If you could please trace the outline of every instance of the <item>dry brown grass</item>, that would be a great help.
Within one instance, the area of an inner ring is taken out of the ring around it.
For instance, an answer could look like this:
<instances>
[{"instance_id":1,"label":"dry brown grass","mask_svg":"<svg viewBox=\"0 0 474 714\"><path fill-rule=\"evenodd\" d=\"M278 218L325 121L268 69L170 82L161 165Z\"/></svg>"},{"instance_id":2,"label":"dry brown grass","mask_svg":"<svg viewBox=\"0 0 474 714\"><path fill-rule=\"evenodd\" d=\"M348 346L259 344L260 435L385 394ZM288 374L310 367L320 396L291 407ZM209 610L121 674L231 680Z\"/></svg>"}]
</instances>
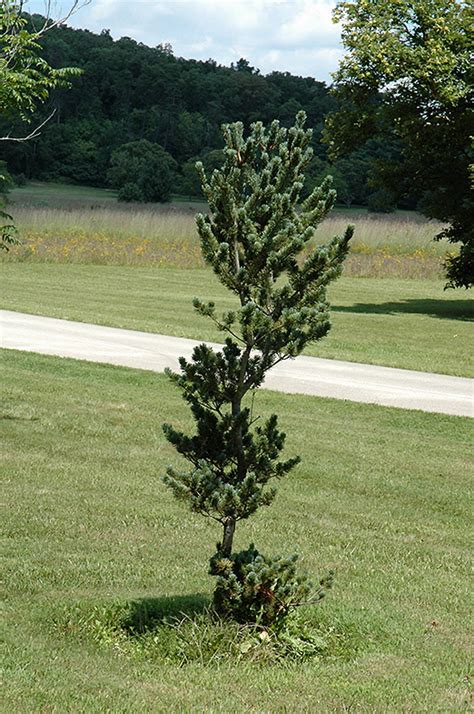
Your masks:
<instances>
[{"instance_id":1,"label":"dry brown grass","mask_svg":"<svg viewBox=\"0 0 474 714\"><path fill-rule=\"evenodd\" d=\"M158 211L106 209L56 209L31 207L17 209L16 218L24 242L12 250L3 260L16 261L182 267L203 267L193 210L173 207ZM357 226L351 254L347 262L345 272L348 276L433 278L442 274L442 259L447 250L447 244L433 242L433 237L441 226L416 217L369 217L363 214L344 215L336 214L321 225L312 240L317 244L326 242L343 231L350 221Z\"/></svg>"}]
</instances>

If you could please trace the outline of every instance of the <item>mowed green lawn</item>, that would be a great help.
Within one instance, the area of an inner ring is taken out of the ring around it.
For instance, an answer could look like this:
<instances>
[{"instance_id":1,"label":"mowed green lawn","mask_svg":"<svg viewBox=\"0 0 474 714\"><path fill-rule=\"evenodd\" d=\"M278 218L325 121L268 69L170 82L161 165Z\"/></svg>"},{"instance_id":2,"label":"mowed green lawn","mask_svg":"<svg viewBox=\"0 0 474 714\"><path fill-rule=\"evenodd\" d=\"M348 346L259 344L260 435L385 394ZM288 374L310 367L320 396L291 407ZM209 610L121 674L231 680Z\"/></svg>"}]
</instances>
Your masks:
<instances>
[{"instance_id":1,"label":"mowed green lawn","mask_svg":"<svg viewBox=\"0 0 474 714\"><path fill-rule=\"evenodd\" d=\"M82 185L50 182L30 181L24 186L15 188L9 192L9 200L15 208L19 206L31 206L46 207L56 209L65 208L69 209L78 207L91 208L105 207L110 208L119 207L123 208L124 204L117 201L117 190L106 188L101 188ZM182 196L173 196L171 203L125 204L125 206L132 205L135 210L152 211L163 211L172 204L178 203L185 207L189 205L193 207L205 206L204 201ZM400 213L410 215L409 211Z\"/></svg>"},{"instance_id":2,"label":"mowed green lawn","mask_svg":"<svg viewBox=\"0 0 474 714\"><path fill-rule=\"evenodd\" d=\"M0 267L2 279L2 307L18 311L199 339L220 340L222 336L209 321L196 315L192 307L192 298L214 299L219 308L230 309L234 299L218 282L212 272L202 269L180 269L85 265L6 263ZM332 358L463 376L472 376L472 321L474 317L474 301L463 291L443 291L443 281L363 278L343 278L330 287L333 329L325 339L308 349L308 354Z\"/></svg>"},{"instance_id":3,"label":"mowed green lawn","mask_svg":"<svg viewBox=\"0 0 474 714\"><path fill-rule=\"evenodd\" d=\"M9 194L9 199L13 205L33 205L57 207L67 203L90 205L109 205L113 203L117 203L117 191L110 189L105 189L86 186L64 184L62 183L32 181L21 187L15 187Z\"/></svg>"},{"instance_id":4,"label":"mowed green lawn","mask_svg":"<svg viewBox=\"0 0 474 714\"><path fill-rule=\"evenodd\" d=\"M468 706L469 517L469 480L470 422L463 418L267 392L259 393L255 407L262 414L277 412L288 435L286 454L301 453L302 463L281 483L275 503L238 528L236 548L245 547L252 539L267 553L299 551L303 567L316 576L333 566L337 571L335 587L321 606L302 610L301 617L311 627L330 634L341 646L316 660L265 665L232 658L217 665L192 662L183 666L163 658L122 652L117 640L97 642L78 626L57 627L78 609L91 614L124 602L167 597L179 607L181 595L209 596L213 580L206 575L208 558L219 535L215 527L177 504L159 480L167 464L178 460L159 429L164 419L183 426L189 421L185 405L163 375L17 352L2 354L4 396L2 409L5 534L6 636L3 705L7 712L92 712L243 712L457 712Z\"/></svg>"},{"instance_id":5,"label":"mowed green lawn","mask_svg":"<svg viewBox=\"0 0 474 714\"><path fill-rule=\"evenodd\" d=\"M15 207L24 205L57 208L65 207L69 208L82 205L87 208L101 206L110 207L117 205L122 207L131 205L135 210L140 209L148 212L166 210L170 205L179 204L185 207L189 206L196 210L205 210L206 204L204 198L184 196L173 194L170 203L124 204L117 201L117 190L106 188L101 188L75 184L35 181L29 181L23 186L14 188L8 193L9 200ZM354 207L348 208L342 205L337 205L333 212L348 216L363 216L368 214L367 207ZM414 211L398 210L387 217L391 218L395 216L404 217L410 220L420 220L418 215ZM379 214L386 217L388 214Z\"/></svg>"}]
</instances>

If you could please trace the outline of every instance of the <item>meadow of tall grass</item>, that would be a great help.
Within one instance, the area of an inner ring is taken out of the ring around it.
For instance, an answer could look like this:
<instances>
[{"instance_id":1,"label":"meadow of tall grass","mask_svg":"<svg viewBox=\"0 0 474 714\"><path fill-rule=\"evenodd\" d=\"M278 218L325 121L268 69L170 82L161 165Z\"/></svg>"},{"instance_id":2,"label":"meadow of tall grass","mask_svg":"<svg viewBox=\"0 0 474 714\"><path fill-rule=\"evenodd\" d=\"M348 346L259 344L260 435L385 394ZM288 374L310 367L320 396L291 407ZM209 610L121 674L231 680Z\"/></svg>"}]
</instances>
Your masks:
<instances>
[{"instance_id":1,"label":"meadow of tall grass","mask_svg":"<svg viewBox=\"0 0 474 714\"><path fill-rule=\"evenodd\" d=\"M129 207L124 209L103 207L55 208L32 206L19 206L15 208L15 216L22 240L21 244L12 249L2 260L15 261L181 267L199 267L203 265L194 220L195 207L170 205L159 210L146 210ZM433 237L440 229L440 225L409 215L374 216L336 212L318 227L313 240L316 244L327 242L331 237L342 232L349 222L355 222L356 232L344 273L349 276L434 278L442 275L442 260L448 249L447 242L433 242Z\"/></svg>"}]
</instances>

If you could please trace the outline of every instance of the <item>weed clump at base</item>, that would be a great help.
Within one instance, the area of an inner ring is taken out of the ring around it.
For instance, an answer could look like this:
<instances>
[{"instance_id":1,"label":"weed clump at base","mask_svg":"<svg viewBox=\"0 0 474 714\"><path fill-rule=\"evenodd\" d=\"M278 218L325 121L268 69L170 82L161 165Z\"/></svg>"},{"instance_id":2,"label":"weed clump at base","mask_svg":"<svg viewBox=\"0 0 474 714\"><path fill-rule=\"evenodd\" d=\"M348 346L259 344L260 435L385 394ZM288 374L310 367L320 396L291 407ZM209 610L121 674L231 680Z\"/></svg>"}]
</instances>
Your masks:
<instances>
[{"instance_id":1,"label":"weed clump at base","mask_svg":"<svg viewBox=\"0 0 474 714\"><path fill-rule=\"evenodd\" d=\"M345 622L330 624L327 620L314 623L299 613L287 618L283 627L265 627L254 623L245 625L220 617L210 605L208 599L198 596L146 599L117 604L64 606L54 617L54 628L56 633L114 651L120 656L183 665L195 663L207 666L238 662L265 665L288 664L317 659L323 661L352 659L361 650L363 642L367 647L367 638L354 624Z\"/></svg>"}]
</instances>

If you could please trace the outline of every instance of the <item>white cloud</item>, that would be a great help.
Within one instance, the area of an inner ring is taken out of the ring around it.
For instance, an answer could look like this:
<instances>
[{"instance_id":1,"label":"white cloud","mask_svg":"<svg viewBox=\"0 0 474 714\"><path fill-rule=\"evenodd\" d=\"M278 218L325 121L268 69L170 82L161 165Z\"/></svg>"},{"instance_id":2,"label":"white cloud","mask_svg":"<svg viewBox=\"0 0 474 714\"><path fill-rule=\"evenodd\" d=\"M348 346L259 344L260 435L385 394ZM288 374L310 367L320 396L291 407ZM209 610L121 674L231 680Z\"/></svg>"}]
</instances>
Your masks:
<instances>
[{"instance_id":1,"label":"white cloud","mask_svg":"<svg viewBox=\"0 0 474 714\"><path fill-rule=\"evenodd\" d=\"M128 36L151 46L170 41L177 56L204 60L211 57L223 65L238 60L242 55L265 74L273 70L288 71L326 81L330 80L330 72L335 71L341 53L338 27L332 23L331 14L336 0L94 0L71 17L70 24L75 27L82 27L98 32L106 27L114 37ZM27 10L40 13L44 7L44 0L28 0ZM68 0L61 0L63 9L67 8Z\"/></svg>"},{"instance_id":2,"label":"white cloud","mask_svg":"<svg viewBox=\"0 0 474 714\"><path fill-rule=\"evenodd\" d=\"M322 1L316 2L313 0L305 0L302 2L298 2L298 11L290 18L288 22L282 25L277 36L278 40L284 44L292 47L311 44L315 42L321 45L337 44L339 40L339 33L337 28L332 21L332 10L335 3Z\"/></svg>"}]
</instances>

